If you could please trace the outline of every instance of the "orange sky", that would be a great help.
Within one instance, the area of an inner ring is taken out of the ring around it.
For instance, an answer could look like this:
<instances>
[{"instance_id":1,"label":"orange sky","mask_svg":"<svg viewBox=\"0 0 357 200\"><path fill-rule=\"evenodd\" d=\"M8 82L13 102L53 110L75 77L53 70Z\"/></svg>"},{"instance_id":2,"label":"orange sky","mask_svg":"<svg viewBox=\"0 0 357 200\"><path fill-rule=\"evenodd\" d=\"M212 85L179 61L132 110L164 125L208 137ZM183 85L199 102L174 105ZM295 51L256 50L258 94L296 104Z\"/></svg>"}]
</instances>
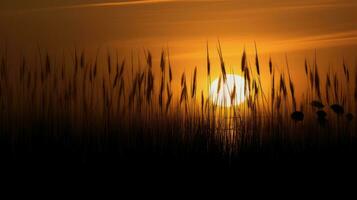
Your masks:
<instances>
[{"instance_id":1,"label":"orange sky","mask_svg":"<svg viewBox=\"0 0 357 200\"><path fill-rule=\"evenodd\" d=\"M96 0L2 0L0 4L0 44L6 43L18 52L24 53L33 51L37 44L56 55L64 49L71 49L75 46L94 51L99 47L103 49L118 49L120 55L129 56L131 51L142 52L144 48L151 49L158 60L160 50L169 46L176 73L180 74L184 71L192 71L196 64L200 73L205 73L205 49L206 41L210 43L213 60L217 58L216 51L217 39L221 39L223 51L228 67L232 70L239 65L242 51L244 47L252 54L255 40L263 60L267 61L268 56L272 56L274 61L280 68L285 64L284 56L286 52L291 62L292 73L301 74L305 57L312 58L316 49L321 67L326 70L329 65L337 66L341 63L343 58L352 65L357 57L357 2L353 0L302 0L298 1L286 0L134 0L130 1ZM214 71L218 74L219 68ZM218 60L212 62L217 64Z\"/></svg>"}]
</instances>

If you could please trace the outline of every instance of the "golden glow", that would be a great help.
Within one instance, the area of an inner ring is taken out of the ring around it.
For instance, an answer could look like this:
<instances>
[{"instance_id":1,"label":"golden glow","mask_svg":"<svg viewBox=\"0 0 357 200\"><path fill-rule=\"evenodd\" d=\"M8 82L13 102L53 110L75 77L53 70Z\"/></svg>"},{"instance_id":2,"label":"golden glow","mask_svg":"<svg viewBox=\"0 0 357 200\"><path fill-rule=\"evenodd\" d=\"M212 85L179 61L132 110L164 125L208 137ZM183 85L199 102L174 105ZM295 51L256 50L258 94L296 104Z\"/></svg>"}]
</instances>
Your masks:
<instances>
[{"instance_id":1,"label":"golden glow","mask_svg":"<svg viewBox=\"0 0 357 200\"><path fill-rule=\"evenodd\" d=\"M227 74L227 78L225 82L222 78L218 78L214 80L211 84L210 89L210 98L212 102L216 105L226 107L235 106L240 104L244 102L245 100L244 87L245 85L243 77L238 75L232 74Z\"/></svg>"}]
</instances>

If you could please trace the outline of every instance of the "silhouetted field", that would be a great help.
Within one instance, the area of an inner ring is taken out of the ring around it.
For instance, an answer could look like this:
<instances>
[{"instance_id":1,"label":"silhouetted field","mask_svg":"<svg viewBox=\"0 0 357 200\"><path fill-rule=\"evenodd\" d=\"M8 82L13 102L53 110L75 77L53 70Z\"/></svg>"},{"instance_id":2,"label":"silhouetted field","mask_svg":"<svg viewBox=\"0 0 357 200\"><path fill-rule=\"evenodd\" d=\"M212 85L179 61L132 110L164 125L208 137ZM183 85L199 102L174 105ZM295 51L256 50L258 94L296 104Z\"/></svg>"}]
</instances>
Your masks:
<instances>
[{"instance_id":1,"label":"silhouetted field","mask_svg":"<svg viewBox=\"0 0 357 200\"><path fill-rule=\"evenodd\" d=\"M246 52L242 56L240 69L234 69L244 75L246 102L238 106L222 107L215 105L212 100L197 87L197 69L192 69L192 77L187 78L185 73L181 75L173 74L172 64L166 50L162 52L160 66L153 66L152 55L147 50L142 66L133 66L133 62L129 59L122 60L110 53L105 58L107 65L99 65L98 57L88 59L83 51L76 50L70 66L63 62L53 62L47 53L39 53L40 62L35 66L29 64L24 57L19 66L8 65L6 50L1 53L0 78L0 145L1 159L6 163L26 163L95 164L113 164L121 166L152 166L163 165L188 166L195 165L220 166L233 166L245 163L265 163L275 161L290 161L294 162L307 161L354 161L357 152L356 139L356 123L355 119L357 92L356 86L357 78L356 69L344 63L325 74L320 74L316 59L312 61L305 61L305 66L289 66L288 58L283 72L276 70L272 60L268 63L260 63L257 52L254 58L254 65L248 65ZM301 101L297 103L294 84L288 67L298 67L305 70L306 80L308 86ZM211 81L211 67L219 67L221 71L218 92L225 84L227 75L222 52L219 46L220 66L212 66L207 46L207 83ZM265 74L270 80L270 91L262 91L261 67L269 67L269 74ZM172 87L172 79L181 81L181 91L174 91ZM229 96L233 102L237 92L234 87ZM160 72L155 74L153 68L158 68Z\"/></svg>"}]
</instances>

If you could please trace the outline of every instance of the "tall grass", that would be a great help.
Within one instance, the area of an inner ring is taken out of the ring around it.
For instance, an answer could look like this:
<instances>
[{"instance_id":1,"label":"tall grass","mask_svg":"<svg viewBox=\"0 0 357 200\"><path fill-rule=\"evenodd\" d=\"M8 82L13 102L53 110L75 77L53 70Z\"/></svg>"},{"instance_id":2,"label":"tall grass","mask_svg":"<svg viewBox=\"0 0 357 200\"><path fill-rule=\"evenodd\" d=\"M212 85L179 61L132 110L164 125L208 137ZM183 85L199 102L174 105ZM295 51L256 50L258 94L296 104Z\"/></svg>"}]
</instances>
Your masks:
<instances>
[{"instance_id":1,"label":"tall grass","mask_svg":"<svg viewBox=\"0 0 357 200\"><path fill-rule=\"evenodd\" d=\"M266 65L259 62L258 50L256 46L255 67L249 65L249 59L244 49L241 59L241 69L245 82L245 91L238 91L234 85L229 96L233 102L237 92L245 92L247 100L242 105L226 108L218 106L197 86L197 66L192 70L193 75L189 84L185 72L180 77L173 73L175 66L171 63L168 50L162 50L159 67L153 65L153 57L150 51L145 52L145 67L135 66L133 56L128 63L126 58L119 59L119 54L115 59L109 51L106 57L107 66L100 65L98 53L94 60L87 57L85 51L74 50L70 67L63 59L62 63L54 62L47 52L43 58L43 53L39 51L40 62L35 66L31 66L24 56L19 67L10 74L6 51L2 51L0 70L0 121L1 145L4 152L13 152L14 158L26 152L67 152L72 156L85 160L90 159L98 152L113 152L113 159L127 159L134 155L144 156L153 155L173 159L184 159L196 156L225 161L242 160L252 153L257 153L265 158L273 158L300 153L311 151L319 152L330 147L339 147L354 149L356 125L354 117L356 109L357 91L357 71L353 82L350 78L352 68L343 62L340 70L330 71L326 74L325 95L321 89L322 81L316 56L311 67L306 59L304 68L308 86L298 108L296 97L294 82L286 56L286 72L276 70L272 58ZM220 42L217 47L221 73L217 94L225 86L227 71ZM270 86L269 91L263 91L261 79L263 66L269 68ZM207 43L207 87L210 87L212 64ZM173 91L172 80L180 80L182 91ZM159 69L159 74L154 73L155 66ZM196 99L197 93L201 90L200 98ZM347 86L343 88L343 77ZM354 87L354 95L349 91ZM344 77L337 75L341 71Z\"/></svg>"}]
</instances>

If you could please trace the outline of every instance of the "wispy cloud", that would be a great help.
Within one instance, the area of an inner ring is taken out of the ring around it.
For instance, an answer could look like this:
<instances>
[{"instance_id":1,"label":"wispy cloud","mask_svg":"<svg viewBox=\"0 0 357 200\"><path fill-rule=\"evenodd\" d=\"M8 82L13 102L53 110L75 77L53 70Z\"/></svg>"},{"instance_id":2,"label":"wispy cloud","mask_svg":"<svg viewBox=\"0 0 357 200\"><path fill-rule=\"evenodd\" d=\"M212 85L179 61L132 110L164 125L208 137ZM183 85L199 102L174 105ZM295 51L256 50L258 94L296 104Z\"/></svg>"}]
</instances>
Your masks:
<instances>
[{"instance_id":1,"label":"wispy cloud","mask_svg":"<svg viewBox=\"0 0 357 200\"><path fill-rule=\"evenodd\" d=\"M233 0L129 0L123 1L109 1L101 3L88 3L68 5L62 5L50 7L32 8L33 9L19 10L15 11L15 13L19 14L35 12L54 11L58 10L79 9L94 8L117 7L131 6L142 5L161 4L166 3L196 3L203 2L201 3L218 2L223 2L235 4L240 5L239 1ZM320 9L339 8L344 7L357 6L357 2L328 2L324 3L320 3L298 4L285 3L272 5L269 3L256 7L247 9L242 7L239 12L258 12L262 11L265 12L270 11L272 12L277 11L279 12L285 10L316 9Z\"/></svg>"},{"instance_id":2,"label":"wispy cloud","mask_svg":"<svg viewBox=\"0 0 357 200\"><path fill-rule=\"evenodd\" d=\"M55 7L52 9L65 9L82 8L103 7L113 7L126 6L133 5L150 4L165 3L170 2L174 2L178 0L135 0L133 1L128 1L112 2L98 3L80 4L76 5L64 6Z\"/></svg>"},{"instance_id":3,"label":"wispy cloud","mask_svg":"<svg viewBox=\"0 0 357 200\"><path fill-rule=\"evenodd\" d=\"M357 3L321 3L320 4L316 4L300 5L293 5L279 6L272 8L275 10L291 10L308 9L320 9L337 8L341 8L351 6L357 6Z\"/></svg>"},{"instance_id":4,"label":"wispy cloud","mask_svg":"<svg viewBox=\"0 0 357 200\"><path fill-rule=\"evenodd\" d=\"M355 7L357 6L357 2L351 2L331 3L326 3L320 2L322 3L299 4L293 4L289 3L281 4L263 4L259 6L255 7L251 7L241 8L240 12L243 13L247 13L268 12L285 12L290 11L309 10L313 10L334 9L339 9L349 7Z\"/></svg>"},{"instance_id":5,"label":"wispy cloud","mask_svg":"<svg viewBox=\"0 0 357 200\"><path fill-rule=\"evenodd\" d=\"M178 2L178 0L135 0L131 1L122 1L98 3L93 3L79 4L58 6L34 8L22 10L16 10L8 11L7 14L23 14L35 12L44 12L61 10L76 9L94 8L109 7L122 7L127 6L144 5L167 3ZM5 12L1 14L6 14L6 12Z\"/></svg>"},{"instance_id":6,"label":"wispy cloud","mask_svg":"<svg viewBox=\"0 0 357 200\"><path fill-rule=\"evenodd\" d=\"M235 2L231 0L133 0L131 1L127 1L98 3L78 4L76 5L62 6L47 8L42 8L45 9L68 9L83 8L104 7L113 7L128 6L132 5L153 4L163 3L178 2L186 3L193 2L227 2ZM272 7L273 9L278 10L285 10L304 9L308 9L329 8L343 7L350 6L356 6L357 4L357 3L320 3L318 4L293 5L285 4L287 5L276 6Z\"/></svg>"},{"instance_id":7,"label":"wispy cloud","mask_svg":"<svg viewBox=\"0 0 357 200\"><path fill-rule=\"evenodd\" d=\"M357 30L349 30L349 31L330 33L318 35L304 37L286 40L275 42L275 46L281 47L285 48L285 49L290 47L293 49L318 48L316 47L330 47L346 45L356 45L357 43Z\"/></svg>"},{"instance_id":8,"label":"wispy cloud","mask_svg":"<svg viewBox=\"0 0 357 200\"><path fill-rule=\"evenodd\" d=\"M164 3L175 3L200 2L217 2L221 1L223 2L225 0L132 0L130 1L126 0L128 1L121 1L109 2L111 1L100 3L88 3L80 4L57 6L49 7L35 8L23 10L12 11L12 13L19 14L29 13L34 12L39 12L54 11L59 10L78 9L95 8L116 7L132 6L141 5L163 4Z\"/></svg>"}]
</instances>

